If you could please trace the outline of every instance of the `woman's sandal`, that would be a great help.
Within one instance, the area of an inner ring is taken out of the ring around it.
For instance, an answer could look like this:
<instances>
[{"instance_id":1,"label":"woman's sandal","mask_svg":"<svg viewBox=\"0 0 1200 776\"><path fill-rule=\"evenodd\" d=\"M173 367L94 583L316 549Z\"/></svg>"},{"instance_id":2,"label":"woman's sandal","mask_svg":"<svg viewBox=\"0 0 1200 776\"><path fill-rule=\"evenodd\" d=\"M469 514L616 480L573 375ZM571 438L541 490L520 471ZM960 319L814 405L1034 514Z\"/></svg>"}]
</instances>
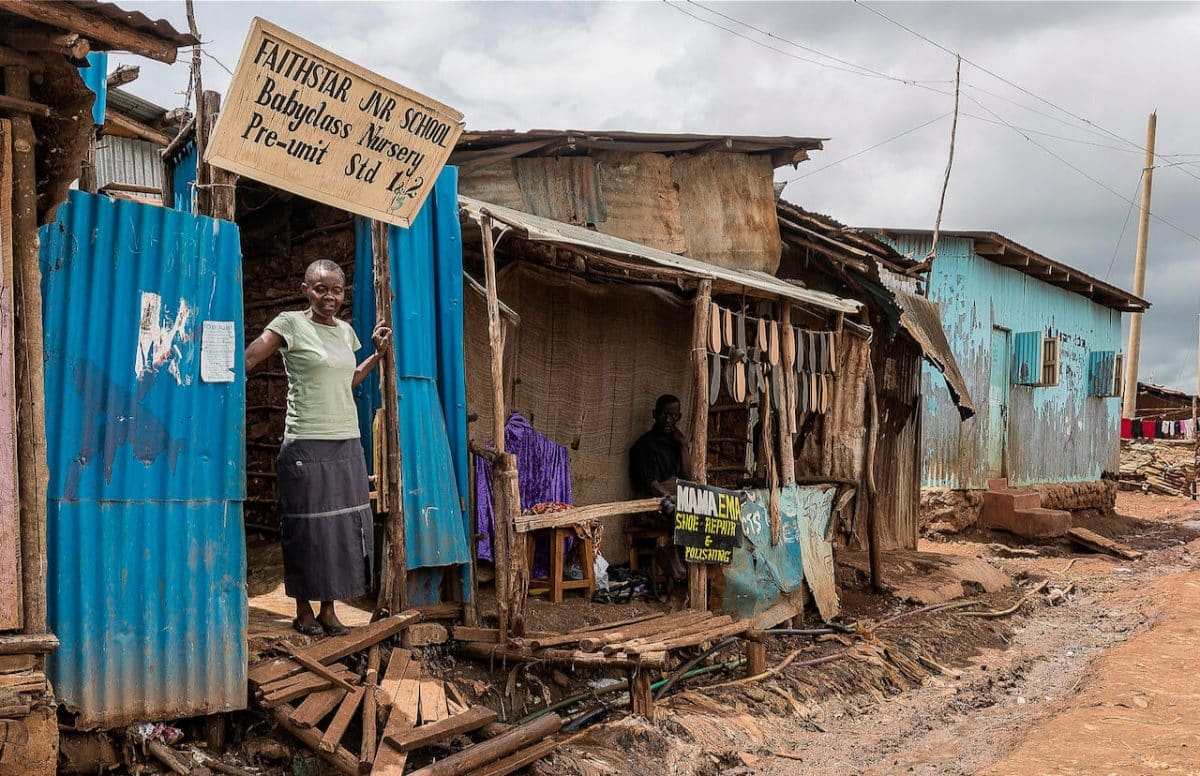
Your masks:
<instances>
[{"instance_id":1,"label":"woman's sandal","mask_svg":"<svg viewBox=\"0 0 1200 776\"><path fill-rule=\"evenodd\" d=\"M333 625L328 625L321 622L320 626L326 636L341 636L349 633L349 628L341 624Z\"/></svg>"},{"instance_id":2,"label":"woman's sandal","mask_svg":"<svg viewBox=\"0 0 1200 776\"><path fill-rule=\"evenodd\" d=\"M302 625L297 617L292 624L293 629L306 636L320 636L327 632L320 623L314 623L306 625Z\"/></svg>"}]
</instances>

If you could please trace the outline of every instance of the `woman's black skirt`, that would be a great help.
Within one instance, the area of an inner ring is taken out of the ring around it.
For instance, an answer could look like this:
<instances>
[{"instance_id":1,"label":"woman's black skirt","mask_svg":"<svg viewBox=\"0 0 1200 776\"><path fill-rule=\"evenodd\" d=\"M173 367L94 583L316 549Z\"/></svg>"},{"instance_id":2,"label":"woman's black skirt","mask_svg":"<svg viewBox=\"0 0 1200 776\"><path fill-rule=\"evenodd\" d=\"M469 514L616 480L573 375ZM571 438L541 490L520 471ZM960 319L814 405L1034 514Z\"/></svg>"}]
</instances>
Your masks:
<instances>
[{"instance_id":1,"label":"woman's black skirt","mask_svg":"<svg viewBox=\"0 0 1200 776\"><path fill-rule=\"evenodd\" d=\"M318 440L284 439L278 459L278 488L282 517L282 543L285 591L288 596L301 600L318 601L345 600L363 595L367 590L373 555L373 521L364 453L359 438L344 440Z\"/></svg>"}]
</instances>

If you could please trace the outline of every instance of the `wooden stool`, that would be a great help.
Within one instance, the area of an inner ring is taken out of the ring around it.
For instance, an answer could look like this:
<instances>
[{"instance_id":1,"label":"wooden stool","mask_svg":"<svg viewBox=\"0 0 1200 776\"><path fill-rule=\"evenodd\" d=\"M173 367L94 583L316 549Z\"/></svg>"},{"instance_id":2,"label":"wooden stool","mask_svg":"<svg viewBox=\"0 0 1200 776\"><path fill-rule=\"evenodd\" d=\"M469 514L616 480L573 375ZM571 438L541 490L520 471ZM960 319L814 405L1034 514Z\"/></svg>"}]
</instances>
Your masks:
<instances>
[{"instance_id":1,"label":"wooden stool","mask_svg":"<svg viewBox=\"0 0 1200 776\"><path fill-rule=\"evenodd\" d=\"M591 539L578 536L574 528L569 526L544 529L530 532L527 538L527 562L532 577L537 538L548 536L550 541L549 578L530 579L529 595L539 594L548 590L553 602L560 603L564 600L564 590L584 589L589 600L595 591L594 566L594 547ZM566 554L563 548L565 541L569 537L574 538L579 542L580 564L583 575L582 580L564 580ZM532 585L536 582L545 583L547 587L535 590Z\"/></svg>"},{"instance_id":2,"label":"wooden stool","mask_svg":"<svg viewBox=\"0 0 1200 776\"><path fill-rule=\"evenodd\" d=\"M667 528L647 527L631 527L626 529L627 552L630 571L635 572L639 570L639 562L637 542L642 539L654 539L654 549L651 554L651 578L655 574L653 560L659 549L667 546L672 538L670 532ZM658 570L662 572L666 570Z\"/></svg>"}]
</instances>

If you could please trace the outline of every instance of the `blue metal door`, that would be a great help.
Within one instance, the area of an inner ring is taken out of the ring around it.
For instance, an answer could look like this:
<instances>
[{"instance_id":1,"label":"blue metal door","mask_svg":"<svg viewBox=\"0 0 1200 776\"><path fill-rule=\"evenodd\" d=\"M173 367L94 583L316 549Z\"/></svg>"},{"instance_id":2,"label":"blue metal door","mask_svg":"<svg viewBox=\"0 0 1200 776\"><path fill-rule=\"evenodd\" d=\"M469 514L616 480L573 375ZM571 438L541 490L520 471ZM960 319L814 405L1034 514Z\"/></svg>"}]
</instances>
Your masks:
<instances>
[{"instance_id":1,"label":"blue metal door","mask_svg":"<svg viewBox=\"0 0 1200 776\"><path fill-rule=\"evenodd\" d=\"M48 607L50 626L62 643L48 665L57 695L84 728L187 716L244 708L247 615L244 536L241 510L244 497L244 388L240 242L236 225L175 210L72 191L56 220L42 229L47 451L50 473L48 500Z\"/></svg>"},{"instance_id":2,"label":"blue metal door","mask_svg":"<svg viewBox=\"0 0 1200 776\"><path fill-rule=\"evenodd\" d=\"M991 335L991 361L989 385L989 411L987 435L988 478L996 478L1005 476L1005 462L1008 437L1008 409L1010 389L1010 331L993 327Z\"/></svg>"}]
</instances>

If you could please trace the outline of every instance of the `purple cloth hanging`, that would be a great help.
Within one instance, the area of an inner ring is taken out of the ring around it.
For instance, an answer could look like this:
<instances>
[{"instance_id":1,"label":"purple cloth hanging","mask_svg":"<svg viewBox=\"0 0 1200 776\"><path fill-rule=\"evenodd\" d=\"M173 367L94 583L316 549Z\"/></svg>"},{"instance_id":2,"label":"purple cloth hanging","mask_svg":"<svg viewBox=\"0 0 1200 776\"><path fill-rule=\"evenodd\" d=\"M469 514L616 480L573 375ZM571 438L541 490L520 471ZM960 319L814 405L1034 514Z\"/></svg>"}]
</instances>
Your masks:
<instances>
[{"instance_id":1,"label":"purple cloth hanging","mask_svg":"<svg viewBox=\"0 0 1200 776\"><path fill-rule=\"evenodd\" d=\"M573 504L568 450L539 433L521 413L513 413L508 419L505 429L505 445L508 452L515 455L519 474L518 482L522 511L527 510L538 504L546 502L559 502ZM494 522L492 469L489 462L477 455L475 462L476 530L479 537L477 544L477 558L494 561L492 544ZM548 565L548 542L542 540L535 549L534 577L546 576Z\"/></svg>"}]
</instances>

